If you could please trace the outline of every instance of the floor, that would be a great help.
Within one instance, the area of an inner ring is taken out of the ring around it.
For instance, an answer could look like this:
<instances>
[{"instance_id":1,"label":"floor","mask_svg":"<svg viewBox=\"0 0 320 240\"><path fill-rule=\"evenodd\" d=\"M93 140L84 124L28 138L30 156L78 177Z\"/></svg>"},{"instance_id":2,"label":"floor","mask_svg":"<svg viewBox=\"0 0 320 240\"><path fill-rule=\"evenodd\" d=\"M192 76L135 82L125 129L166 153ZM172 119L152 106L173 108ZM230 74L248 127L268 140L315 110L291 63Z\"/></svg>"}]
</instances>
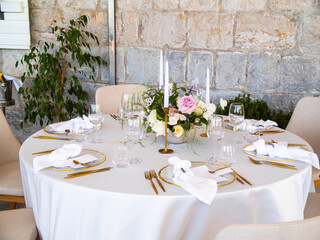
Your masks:
<instances>
[{"instance_id":1,"label":"floor","mask_svg":"<svg viewBox=\"0 0 320 240\"><path fill-rule=\"evenodd\" d=\"M0 211L5 210L9 210L10 206L10 203L9 202L1 201L0 202ZM17 210L19 208L24 208L25 206L25 204L19 203L17 203L16 206Z\"/></svg>"}]
</instances>

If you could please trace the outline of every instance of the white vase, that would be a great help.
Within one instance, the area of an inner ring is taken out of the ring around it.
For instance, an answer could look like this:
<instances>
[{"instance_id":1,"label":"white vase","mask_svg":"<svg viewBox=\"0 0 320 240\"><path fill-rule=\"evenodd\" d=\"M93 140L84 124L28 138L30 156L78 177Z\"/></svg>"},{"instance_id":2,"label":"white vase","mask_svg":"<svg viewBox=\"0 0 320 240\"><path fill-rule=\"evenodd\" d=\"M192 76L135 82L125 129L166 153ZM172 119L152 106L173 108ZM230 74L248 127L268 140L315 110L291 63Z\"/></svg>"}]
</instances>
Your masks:
<instances>
[{"instance_id":1,"label":"white vase","mask_svg":"<svg viewBox=\"0 0 320 240\"><path fill-rule=\"evenodd\" d=\"M169 131L167 137L167 139L169 143L178 144L184 143L186 140L186 135L187 135L185 131L180 137L177 137L174 135L175 134Z\"/></svg>"}]
</instances>

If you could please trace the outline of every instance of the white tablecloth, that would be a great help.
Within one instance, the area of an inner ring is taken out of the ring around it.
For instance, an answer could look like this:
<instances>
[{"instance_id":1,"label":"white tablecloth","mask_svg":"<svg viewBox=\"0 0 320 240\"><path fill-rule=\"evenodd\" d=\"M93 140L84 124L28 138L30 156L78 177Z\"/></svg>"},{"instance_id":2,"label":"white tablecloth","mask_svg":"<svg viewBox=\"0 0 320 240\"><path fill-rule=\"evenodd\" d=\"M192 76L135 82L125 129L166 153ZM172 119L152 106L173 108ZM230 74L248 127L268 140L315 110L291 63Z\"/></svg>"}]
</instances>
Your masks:
<instances>
[{"instance_id":1,"label":"white tablecloth","mask_svg":"<svg viewBox=\"0 0 320 240\"><path fill-rule=\"evenodd\" d=\"M226 138L231 138L236 135L242 139L243 143L237 145L237 161L232 167L252 182L254 186L243 185L236 181L230 185L219 189L213 203L209 206L201 202L180 188L163 183L167 191L163 193L158 187L159 195L154 193L149 181L144 180L144 170L154 169L158 172L163 167L168 165L167 158L172 155L159 154L157 150L164 147L164 141L160 139L154 143L152 134L144 143L145 147L138 145L138 155L143 159L143 163L132 165L124 170L115 168L109 171L71 179L63 179L67 172L44 170L34 174L32 163L34 152L61 147L66 141L37 139L30 137L24 142L20 151L20 163L27 207L33 208L36 222L40 236L44 239L77 239L81 240L94 239L112 239L117 240L128 239L151 240L182 239L186 240L213 239L217 232L227 225L235 223L266 223L299 220L303 219L303 211L311 183L311 166L297 161L290 162L298 167L298 171L289 170L265 165L258 166L251 163L242 149L245 144L242 133L226 130ZM83 143L84 148L97 150L107 155L107 161L96 168L112 166L111 160L114 146L124 139L120 126L114 119L108 116L99 134L105 141L101 144L92 144L88 142ZM212 150L212 144L208 139L199 138L200 142L196 142L192 144L193 151L188 144L174 145L170 146L180 158L195 161L206 161ZM287 132L279 134L266 134L262 137L267 140L286 140L296 143L305 143L305 141L292 133ZM35 134L46 134L42 130Z\"/></svg>"}]
</instances>

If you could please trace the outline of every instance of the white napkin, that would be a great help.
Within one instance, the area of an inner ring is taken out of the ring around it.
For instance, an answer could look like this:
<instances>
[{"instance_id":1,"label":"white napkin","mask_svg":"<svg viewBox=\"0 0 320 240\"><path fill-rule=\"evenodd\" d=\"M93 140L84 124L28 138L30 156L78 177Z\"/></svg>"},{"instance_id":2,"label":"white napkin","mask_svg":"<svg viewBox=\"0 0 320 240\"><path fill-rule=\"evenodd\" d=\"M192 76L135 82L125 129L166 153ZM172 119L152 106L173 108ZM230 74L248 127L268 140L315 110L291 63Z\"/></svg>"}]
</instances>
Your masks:
<instances>
[{"instance_id":1,"label":"white napkin","mask_svg":"<svg viewBox=\"0 0 320 240\"><path fill-rule=\"evenodd\" d=\"M173 165L173 171L174 177L173 179L174 183L180 186L188 192L193 195L201 201L209 205L210 205L214 198L216 194L217 190L217 181L224 181L229 180L219 176L219 174L211 174L207 171L209 170L206 166L202 166L190 169L191 165L191 161L183 160L177 157L171 157L168 159L169 163Z\"/></svg>"},{"instance_id":2,"label":"white napkin","mask_svg":"<svg viewBox=\"0 0 320 240\"><path fill-rule=\"evenodd\" d=\"M83 118L79 117L72 119L68 121L58 123L50 125L51 129L58 133L65 133L65 130L69 128L70 132L69 134L72 134L73 124L74 123L76 122L82 125L83 129L88 130L93 128L94 126L90 121L87 116L83 115Z\"/></svg>"},{"instance_id":3,"label":"white napkin","mask_svg":"<svg viewBox=\"0 0 320 240\"><path fill-rule=\"evenodd\" d=\"M269 120L264 121L264 120L247 119L245 119L242 123L237 126L236 127L237 131L238 130L244 131L245 129L246 124L250 123L254 124L259 125L260 129L263 130L269 127L270 126L278 126L276 122Z\"/></svg>"},{"instance_id":4,"label":"white napkin","mask_svg":"<svg viewBox=\"0 0 320 240\"><path fill-rule=\"evenodd\" d=\"M77 144L65 144L63 147L56 150L51 153L51 154L39 156L34 158L33 161L34 172L37 172L44 168L51 166L57 167L74 166L73 159L68 159L70 158L78 156L81 152L82 150L82 146ZM79 158L76 159L80 162Z\"/></svg>"},{"instance_id":5,"label":"white napkin","mask_svg":"<svg viewBox=\"0 0 320 240\"><path fill-rule=\"evenodd\" d=\"M266 155L270 156L271 158L276 157L292 159L298 160L304 162L311 164L316 168L319 169L319 160L317 154L302 149L298 147L288 147L288 143L286 142L281 142L269 144L265 144L265 143L264 139L259 139L251 145L247 146L244 150L251 151L257 151L257 154Z\"/></svg>"}]
</instances>

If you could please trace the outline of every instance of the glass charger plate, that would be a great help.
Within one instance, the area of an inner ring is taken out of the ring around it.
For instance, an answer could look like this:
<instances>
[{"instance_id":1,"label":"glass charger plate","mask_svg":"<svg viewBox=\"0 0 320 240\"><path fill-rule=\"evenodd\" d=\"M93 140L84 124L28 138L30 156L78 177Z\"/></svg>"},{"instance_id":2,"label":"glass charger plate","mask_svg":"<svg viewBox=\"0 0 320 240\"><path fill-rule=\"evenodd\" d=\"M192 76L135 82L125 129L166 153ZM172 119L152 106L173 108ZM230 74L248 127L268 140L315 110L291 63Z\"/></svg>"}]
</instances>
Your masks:
<instances>
[{"instance_id":1,"label":"glass charger plate","mask_svg":"<svg viewBox=\"0 0 320 240\"><path fill-rule=\"evenodd\" d=\"M59 123L54 123L46 126L43 130L45 130L43 131L49 134L58 135L60 135L58 136L64 135L66 136L67 134L64 132L59 132L55 131L53 127L51 127L57 124L61 124L63 122L57 122ZM101 127L97 128L94 128L86 130L84 133L91 134L96 132L100 130ZM70 132L68 135L71 135Z\"/></svg>"},{"instance_id":2,"label":"glass charger plate","mask_svg":"<svg viewBox=\"0 0 320 240\"><path fill-rule=\"evenodd\" d=\"M173 183L173 165L170 164L160 169L159 174L160 179L169 184L177 187L181 187L180 186ZM200 166L205 165L211 170L215 170L224 166L214 163L208 162L192 161L191 164L191 168ZM229 185L233 183L236 179L236 175L234 172L230 173L229 173L222 176L229 179L229 180L225 182L222 182L218 183L218 188L224 187Z\"/></svg>"},{"instance_id":3,"label":"glass charger plate","mask_svg":"<svg viewBox=\"0 0 320 240\"><path fill-rule=\"evenodd\" d=\"M244 146L243 151L247 154L252 157L258 158L263 160L280 161L296 161L296 159L290 159L286 158L274 157L273 158L267 155L257 154L256 151L248 151L245 149L246 147L251 145L252 144L247 144L249 145ZM310 150L302 146L299 146L299 149L300 148L307 151L311 151ZM292 146L294 147L298 147L298 146Z\"/></svg>"},{"instance_id":4,"label":"glass charger plate","mask_svg":"<svg viewBox=\"0 0 320 240\"><path fill-rule=\"evenodd\" d=\"M229 124L229 121L227 120L223 121L225 122L225 128L229 130L233 130L233 126ZM272 129L274 127L271 125L269 125L264 128L260 128L261 133L263 133L263 131L268 131ZM235 130L238 132L244 132L244 130Z\"/></svg>"},{"instance_id":5,"label":"glass charger plate","mask_svg":"<svg viewBox=\"0 0 320 240\"><path fill-rule=\"evenodd\" d=\"M65 167L51 167L45 168L49 170L60 171L72 171L88 169L99 165L106 161L106 156L102 153L98 151L90 149L82 149L82 150L79 156L82 156L88 154L93 156L97 158L96 160L87 163L91 166L90 167L86 166L81 167L77 168Z\"/></svg>"}]
</instances>

